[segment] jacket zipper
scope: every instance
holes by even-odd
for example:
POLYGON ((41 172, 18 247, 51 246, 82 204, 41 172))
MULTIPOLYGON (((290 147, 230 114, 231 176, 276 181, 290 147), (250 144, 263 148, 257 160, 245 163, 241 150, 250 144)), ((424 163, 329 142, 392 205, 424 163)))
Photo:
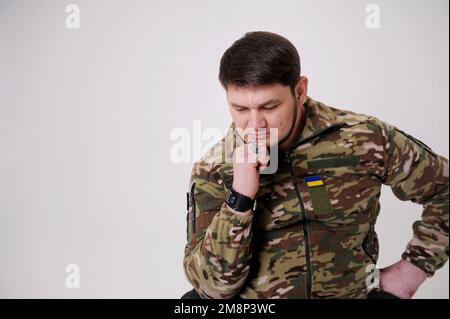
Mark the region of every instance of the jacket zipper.
POLYGON ((300 213, 302 221, 302 225, 305 241, 305 250, 307 269, 307 282, 306 293, 307 299, 311 299, 312 275, 311 255, 310 250, 309 229, 307 223, 306 217, 305 210, 303 203, 298 187, 297 179, 294 172, 290 156, 290 150, 286 155, 289 165, 291 176, 299 203, 300 207, 300 213))
POLYGON ((305 210, 301 196, 298 187, 297 179, 294 172, 290 156, 292 149, 318 136, 318 135, 330 130, 340 128, 342 125, 338 123, 322 129, 316 132, 311 136, 295 144, 292 148, 286 155, 289 164, 291 177, 298 198, 301 211, 300 214, 302 221, 302 226, 305 239, 305 251, 307 267, 307 299, 311 299, 312 281, 312 272, 310 239, 309 238, 309 229, 307 223, 305 210))

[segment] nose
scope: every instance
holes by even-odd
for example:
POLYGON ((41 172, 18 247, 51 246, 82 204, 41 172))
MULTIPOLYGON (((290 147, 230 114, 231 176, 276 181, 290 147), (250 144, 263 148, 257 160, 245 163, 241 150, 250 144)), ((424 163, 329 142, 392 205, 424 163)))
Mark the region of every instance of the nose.
POLYGON ((261 128, 265 128, 266 126, 266 122, 263 116, 260 111, 254 110, 253 109, 250 116, 249 127, 256 129, 261 128))

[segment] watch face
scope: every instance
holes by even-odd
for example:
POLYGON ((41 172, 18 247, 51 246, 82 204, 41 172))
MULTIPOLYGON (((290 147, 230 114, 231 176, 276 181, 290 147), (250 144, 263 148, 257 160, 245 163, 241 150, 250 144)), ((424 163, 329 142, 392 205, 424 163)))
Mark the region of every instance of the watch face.
POLYGON ((248 210, 252 208, 254 205, 255 201, 250 200, 249 198, 245 196, 238 193, 233 193, 235 192, 231 191, 227 194, 226 201, 226 203, 233 209, 237 211, 243 212, 248 210))
POLYGON ((236 203, 237 199, 235 195, 233 193, 229 192, 227 198, 227 202, 230 206, 234 206, 236 203))
POLYGON ((229 200, 232 205, 233 205, 235 204, 237 199, 236 196, 235 196, 232 194, 231 193, 229 200))

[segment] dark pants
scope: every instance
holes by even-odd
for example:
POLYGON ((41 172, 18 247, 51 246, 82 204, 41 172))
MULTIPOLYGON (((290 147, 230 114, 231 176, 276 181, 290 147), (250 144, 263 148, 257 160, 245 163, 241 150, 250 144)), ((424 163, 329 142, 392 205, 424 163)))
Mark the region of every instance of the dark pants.
POLYGON ((400 298, 388 292, 381 290, 373 290, 368 294, 367 299, 400 299, 400 298))
MULTIPOLYGON (((201 299, 200 295, 194 290, 196 289, 191 289, 193 290, 189 291, 182 296, 181 299, 201 299)), ((237 295, 230 299, 232 300, 237 300, 242 299, 239 295, 237 295)))
POLYGON ((185 293, 181 298, 182 299, 201 299, 200 295, 194 290, 196 289, 192 289, 192 290, 185 293))
MULTIPOLYGON (((399 299, 398 297, 387 292, 380 290, 373 290, 368 294, 367 299, 399 299)), ((194 289, 190 291, 189 291, 182 296, 181 299, 201 299, 200 295, 194 289)), ((238 294, 237 296, 236 296, 231 299, 241 299, 238 294)))

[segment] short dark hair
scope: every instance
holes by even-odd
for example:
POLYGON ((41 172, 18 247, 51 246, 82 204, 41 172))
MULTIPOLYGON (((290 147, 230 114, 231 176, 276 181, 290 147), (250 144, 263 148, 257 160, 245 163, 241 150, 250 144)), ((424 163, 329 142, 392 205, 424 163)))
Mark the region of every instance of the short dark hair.
POLYGON ((243 87, 264 85, 280 83, 286 86, 290 86, 293 95, 295 86, 300 76, 301 69, 299 53, 293 44, 285 38, 277 34, 263 31, 247 32, 242 38, 236 41, 226 50, 221 59, 220 64, 219 80, 226 90, 229 86, 243 87))

